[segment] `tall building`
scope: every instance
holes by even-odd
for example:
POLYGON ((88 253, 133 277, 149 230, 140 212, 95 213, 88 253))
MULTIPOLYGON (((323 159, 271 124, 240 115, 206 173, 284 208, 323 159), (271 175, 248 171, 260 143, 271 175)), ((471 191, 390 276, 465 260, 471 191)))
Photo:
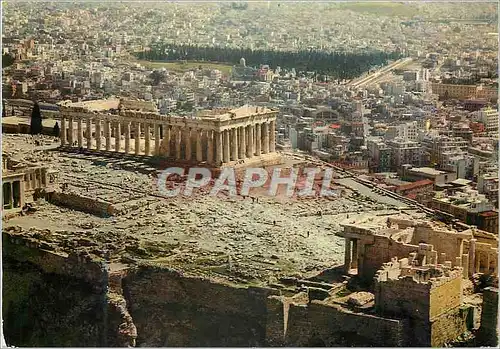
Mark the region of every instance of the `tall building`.
POLYGON ((392 167, 397 169, 406 164, 410 164, 414 166, 421 166, 422 164, 423 153, 422 148, 419 143, 411 141, 407 141, 401 138, 396 138, 387 142, 387 146, 391 149, 392 155, 392 167))
POLYGON ((479 111, 479 119, 485 126, 486 133, 487 132, 492 132, 490 133, 498 132, 499 120, 499 114, 497 109, 494 109, 489 107, 483 109, 479 111))
POLYGON ((367 147, 370 160, 369 166, 371 171, 376 172, 390 172, 392 168, 392 151, 390 147, 380 138, 372 138, 367 140, 367 147))
POLYGON ((418 137, 420 128, 417 121, 412 121, 414 122, 410 122, 398 125, 388 127, 385 138, 389 140, 396 138, 400 138, 406 141, 410 141, 414 142, 418 140, 418 137))
POLYGON ((452 151, 466 151, 469 146, 469 142, 465 139, 457 137, 451 137, 443 135, 430 135, 430 134, 423 138, 422 143, 423 151, 429 154, 430 159, 431 163, 438 164, 443 163, 443 154, 452 151))

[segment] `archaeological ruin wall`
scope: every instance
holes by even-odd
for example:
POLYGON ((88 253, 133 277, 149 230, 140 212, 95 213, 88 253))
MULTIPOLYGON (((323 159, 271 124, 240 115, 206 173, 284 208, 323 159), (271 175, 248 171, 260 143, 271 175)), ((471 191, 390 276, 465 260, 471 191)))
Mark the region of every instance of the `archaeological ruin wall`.
POLYGON ((395 318, 406 318, 411 329, 409 341, 410 345, 423 346, 441 346, 452 341, 467 330, 468 317, 472 315, 472 308, 462 307, 462 287, 463 273, 461 267, 452 267, 448 261, 445 265, 422 265, 418 263, 418 253, 411 253, 409 257, 399 260, 395 258, 390 262, 384 264, 375 277, 375 307, 378 314, 395 318))
POLYGON ((387 227, 364 225, 348 224, 344 225, 344 230, 336 235, 346 238, 346 246, 344 267, 346 271, 355 268, 359 277, 369 284, 383 264, 389 261, 394 257, 401 259, 406 257, 412 252, 418 252, 422 257, 425 250, 426 264, 443 264, 450 261, 452 267, 461 267, 465 278, 477 272, 487 273, 498 275, 497 265, 498 245, 498 239, 490 234, 478 231, 473 228, 465 231, 459 232, 443 227, 432 225, 427 222, 409 221, 398 219, 388 218, 387 227), (476 233, 480 242, 475 238, 476 233))

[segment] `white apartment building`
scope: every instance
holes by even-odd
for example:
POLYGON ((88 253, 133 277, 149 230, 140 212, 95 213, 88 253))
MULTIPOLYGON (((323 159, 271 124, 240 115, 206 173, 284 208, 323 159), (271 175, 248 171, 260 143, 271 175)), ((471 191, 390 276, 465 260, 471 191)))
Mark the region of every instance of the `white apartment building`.
POLYGON ((480 122, 484 123, 487 132, 498 132, 499 120, 499 114, 497 109, 489 108, 485 108, 481 110, 480 109, 478 117, 480 122))
POLYGON ((391 139, 400 138, 405 141, 409 141, 414 142, 418 141, 419 136, 420 128, 417 121, 412 121, 414 122, 410 122, 394 126, 389 126, 385 138, 389 140, 391 139))
POLYGON ((392 149, 392 166, 398 168, 406 164, 410 164, 417 167, 422 165, 423 153, 422 148, 419 143, 411 141, 407 141, 400 137, 394 139, 387 142, 388 147, 392 149))
POLYGON ((430 134, 422 139, 422 146, 423 150, 430 155, 430 159, 432 163, 441 164, 444 158, 443 154, 450 152, 465 151, 468 149, 469 145, 468 141, 460 137, 450 137, 443 135, 432 135, 430 134))
POLYGON ((443 153, 441 163, 439 164, 439 168, 446 171, 456 173, 457 178, 469 178, 477 174, 479 170, 479 161, 473 156, 461 151, 449 151, 443 153))

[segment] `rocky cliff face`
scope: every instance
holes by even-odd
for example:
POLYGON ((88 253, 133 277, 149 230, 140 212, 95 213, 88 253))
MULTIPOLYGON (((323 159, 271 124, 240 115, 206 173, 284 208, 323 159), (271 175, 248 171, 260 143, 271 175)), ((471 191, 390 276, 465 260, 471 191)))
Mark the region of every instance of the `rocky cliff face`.
POLYGON ((131 271, 123 280, 123 290, 131 314, 138 331, 137 345, 142 346, 262 346, 266 344, 267 297, 277 291, 261 288, 241 288, 213 282, 204 278, 183 275, 176 271, 163 268, 144 267, 131 271))
POLYGON ((9 345, 22 346, 133 346, 251 346, 262 346, 266 344, 266 300, 271 291, 266 289, 238 288, 218 284, 196 277, 186 277, 173 270, 142 267, 122 275, 118 283, 109 282, 108 287, 102 287, 69 276, 44 272, 31 263, 4 260, 4 307, 5 339, 9 345))
POLYGON ((95 346, 103 346, 106 342, 105 326, 107 313, 107 306, 105 290, 78 279, 63 275, 44 272, 31 263, 21 262, 4 258, 3 265, 3 306, 4 334, 7 344, 17 346, 95 346))
MULTIPOLYGON (((15 233, 3 232, 3 304, 4 334, 7 344, 17 346, 119 347, 142 346, 147 347, 182 346, 201 347, 216 346, 220 347, 295 346, 407 346, 407 334, 414 329, 402 320, 380 317, 375 314, 341 306, 334 293, 305 291, 310 281, 290 279, 285 289, 282 284, 274 288, 237 284, 226 279, 194 270, 181 272, 166 265, 147 262, 126 264, 104 261, 101 257, 75 250, 69 254, 61 250, 48 250, 34 238, 15 233)), ((453 324, 455 320, 465 319, 459 314, 444 324, 453 324)))
POLYGON ((266 344, 267 299, 269 295, 277 295, 277 290, 253 287, 238 287, 201 276, 186 275, 166 267, 146 265, 122 268, 117 272, 97 258, 44 250, 35 241, 4 232, 3 246, 4 260, 3 308, 5 339, 9 345, 20 346, 246 346, 262 346, 266 344))

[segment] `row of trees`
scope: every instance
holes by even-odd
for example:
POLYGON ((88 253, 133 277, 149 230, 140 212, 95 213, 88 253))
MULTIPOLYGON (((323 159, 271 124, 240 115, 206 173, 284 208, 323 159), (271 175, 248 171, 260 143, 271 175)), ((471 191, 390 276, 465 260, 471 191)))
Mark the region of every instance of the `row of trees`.
POLYGON ((251 65, 257 66, 264 63, 274 68, 278 66, 287 69, 295 68, 299 72, 310 71, 318 74, 331 76, 336 79, 352 79, 376 66, 386 65, 388 61, 401 58, 401 54, 396 52, 388 53, 380 51, 370 51, 361 53, 349 52, 327 52, 316 50, 302 50, 294 52, 270 50, 255 50, 239 48, 225 48, 191 45, 166 44, 154 44, 150 50, 136 53, 136 57, 143 60, 160 61, 173 61, 184 60, 217 62, 221 63, 238 64, 242 56, 251 65))

